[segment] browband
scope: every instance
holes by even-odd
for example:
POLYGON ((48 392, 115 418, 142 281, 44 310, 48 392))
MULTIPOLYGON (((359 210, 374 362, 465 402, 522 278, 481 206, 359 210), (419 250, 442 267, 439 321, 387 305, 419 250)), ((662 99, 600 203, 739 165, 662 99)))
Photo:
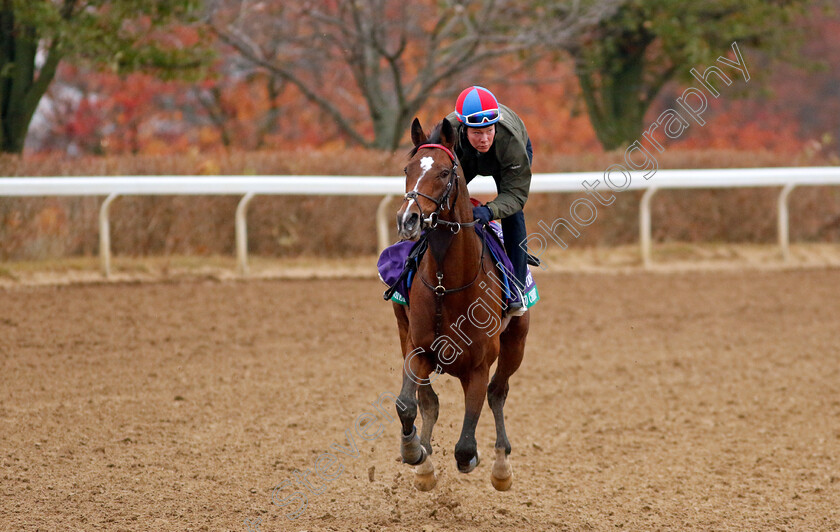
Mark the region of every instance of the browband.
POLYGON ((443 145, 439 144, 424 144, 417 147, 418 151, 425 148, 438 148, 444 150, 449 156, 454 163, 456 158, 450 149, 443 145))

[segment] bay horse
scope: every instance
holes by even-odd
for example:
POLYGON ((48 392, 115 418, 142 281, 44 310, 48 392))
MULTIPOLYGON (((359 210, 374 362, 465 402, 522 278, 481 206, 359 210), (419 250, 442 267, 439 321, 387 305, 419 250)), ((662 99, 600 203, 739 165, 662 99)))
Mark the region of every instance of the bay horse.
POLYGON ((409 294, 409 307, 394 302, 404 363, 402 384, 397 411, 402 427, 401 454, 403 462, 416 467, 414 485, 423 492, 433 489, 436 483, 431 444, 432 432, 439 413, 439 400, 431 385, 441 372, 459 378, 465 395, 465 413, 462 430, 454 452, 459 472, 470 473, 480 462, 475 434, 486 391, 488 403, 493 413, 496 427, 495 462, 491 471, 491 482, 498 491, 508 490, 512 483, 512 469, 508 458, 511 448, 505 429, 503 409, 509 388, 508 379, 521 366, 531 312, 518 317, 503 316, 504 303, 501 280, 486 243, 476 231, 466 182, 453 151, 456 133, 446 118, 427 135, 416 117, 410 127, 413 145, 406 168, 406 195, 396 216, 399 235, 404 240, 425 239, 429 246, 419 264, 409 294), (419 436, 414 425, 419 405, 423 428, 419 436), (498 359, 496 370, 488 384, 490 366, 498 359))

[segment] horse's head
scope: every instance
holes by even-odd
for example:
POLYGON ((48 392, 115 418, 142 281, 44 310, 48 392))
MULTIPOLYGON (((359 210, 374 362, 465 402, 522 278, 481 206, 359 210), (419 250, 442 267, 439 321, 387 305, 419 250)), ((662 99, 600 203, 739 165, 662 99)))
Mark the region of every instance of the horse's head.
POLYGON ((456 133, 446 118, 434 128, 430 135, 426 135, 416 117, 411 125, 411 137, 414 147, 410 153, 409 161, 404 170, 406 175, 406 193, 404 202, 397 214, 397 228, 401 239, 416 239, 425 226, 434 224, 438 216, 447 212, 453 207, 451 195, 457 186, 457 164, 453 151, 456 133))

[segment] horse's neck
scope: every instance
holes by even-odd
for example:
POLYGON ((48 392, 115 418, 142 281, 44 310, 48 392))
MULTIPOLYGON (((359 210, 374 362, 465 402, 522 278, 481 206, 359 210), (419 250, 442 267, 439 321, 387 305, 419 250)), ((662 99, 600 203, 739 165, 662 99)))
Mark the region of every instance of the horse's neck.
MULTIPOLYGON (((462 227, 458 232, 453 234, 449 228, 444 226, 440 226, 429 238, 429 253, 431 260, 425 261, 430 280, 436 280, 435 276, 438 271, 443 272, 445 285, 449 287, 454 284, 464 284, 474 278, 476 274, 476 268, 480 267, 479 260, 481 252, 482 243, 472 226, 462 227)), ((468 191, 463 181, 458 179, 458 193, 450 212, 450 216, 445 216, 447 221, 463 223, 468 223, 473 220, 472 209, 468 191)))
POLYGON ((459 176, 456 182, 455 198, 451 209, 452 217, 451 221, 463 223, 473 222, 472 209, 472 205, 469 198, 469 192, 467 188, 466 183, 462 176, 459 176))

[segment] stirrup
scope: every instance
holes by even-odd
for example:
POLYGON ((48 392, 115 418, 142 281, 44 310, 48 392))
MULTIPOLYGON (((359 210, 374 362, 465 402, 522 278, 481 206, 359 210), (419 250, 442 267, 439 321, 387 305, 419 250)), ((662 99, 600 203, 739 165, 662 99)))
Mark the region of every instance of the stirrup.
POLYGON ((524 315, 528 310, 528 308, 525 302, 524 295, 517 285, 513 285, 513 287, 516 291, 519 297, 518 301, 515 302, 521 306, 513 306, 513 304, 509 305, 506 310, 507 315, 511 317, 516 317, 524 315))

